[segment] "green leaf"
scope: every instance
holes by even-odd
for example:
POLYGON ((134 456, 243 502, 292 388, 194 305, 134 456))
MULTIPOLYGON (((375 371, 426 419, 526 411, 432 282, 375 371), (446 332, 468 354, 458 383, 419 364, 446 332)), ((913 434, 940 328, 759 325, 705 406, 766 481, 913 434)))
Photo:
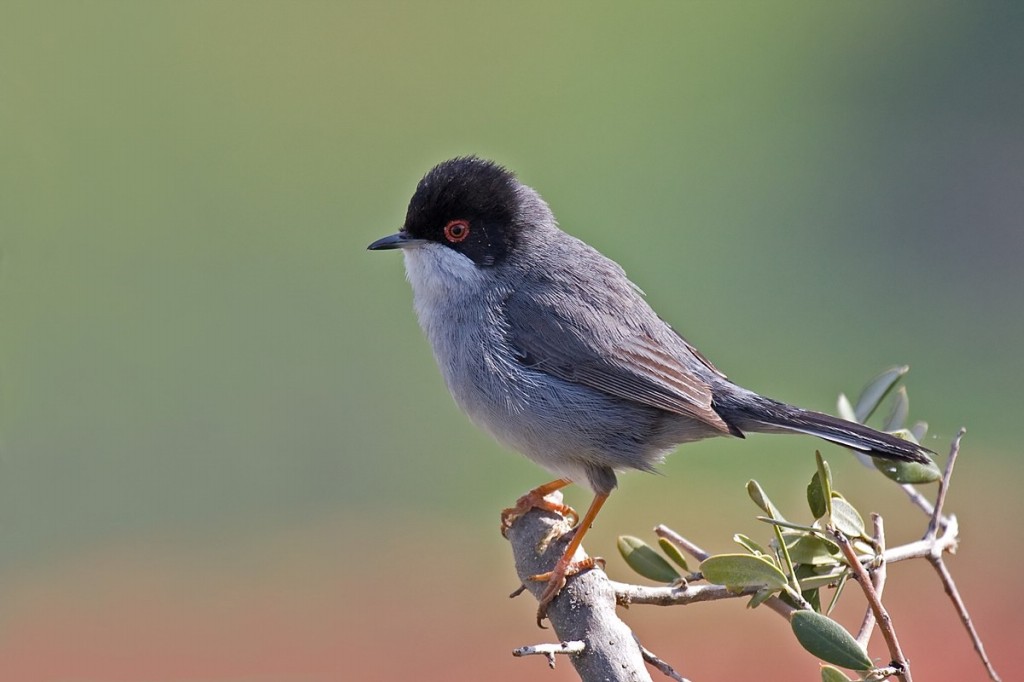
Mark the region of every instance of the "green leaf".
POLYGON ((803 598, 807 601, 816 612, 821 612, 820 597, 820 589, 817 587, 807 587, 804 583, 804 579, 817 577, 814 567, 807 565, 799 565, 795 567, 794 574, 801 586, 803 598))
POLYGON ((858 399, 854 411, 857 422, 864 423, 874 412, 880 403, 898 382, 909 370, 909 366, 905 365, 888 369, 873 379, 864 389, 858 399))
POLYGON ((708 582, 725 586, 733 590, 748 588, 770 589, 775 590, 784 588, 789 584, 786 575, 772 563, 765 559, 748 554, 722 554, 710 557, 701 563, 700 570, 708 582))
MULTIPOLYGON (((851 572, 848 570, 841 575, 837 581, 833 595, 827 609, 824 611, 825 615, 830 615, 837 604, 846 584, 848 583, 851 572)), ((822 612, 819 608, 818 612, 822 612)))
POLYGON ((794 541, 788 544, 788 551, 793 562, 797 564, 820 565, 839 564, 836 555, 838 551, 838 547, 832 543, 828 542, 817 536, 811 535, 804 535, 799 537, 794 541))
POLYGON ((809 508, 813 517, 816 519, 823 517, 827 512, 825 501, 825 497, 822 493, 819 474, 816 471, 806 489, 806 495, 809 508))
MULTIPOLYGON (((873 465, 887 477, 899 483, 914 484, 922 484, 934 482, 941 479, 941 472, 934 460, 926 463, 893 461, 879 458, 873 458, 873 465)), ((927 431, 927 424, 923 422, 917 422, 912 429, 898 429, 890 432, 893 436, 916 443, 920 443, 920 439, 927 431), (915 433, 915 429, 920 432, 920 437, 915 433)))
POLYGON ((800 588, 794 577, 794 563, 789 554, 783 534, 783 529, 778 526, 773 526, 773 531, 776 537, 776 544, 775 546, 778 550, 778 559, 788 578, 790 588, 794 589, 794 595, 798 592, 800 588))
POLYGON ((833 493, 832 504, 831 522, 835 527, 846 535, 851 538, 856 538, 864 535, 865 526, 862 518, 856 508, 836 493, 833 493))
POLYGON ((928 431, 928 423, 924 421, 917 421, 909 430, 914 436, 916 442, 921 443, 928 431))
POLYGON ((940 480, 942 475, 941 471, 935 462, 926 463, 886 460, 879 458, 872 458, 874 466, 888 478, 902 484, 923 484, 932 483, 940 480))
POLYGON ((791 615, 791 626, 798 641, 805 649, 823 661, 852 670, 869 670, 874 666, 865 649, 840 624, 828 617, 812 611, 800 610, 791 615))
POLYGON ((846 421, 857 422, 856 414, 853 407, 848 398, 844 393, 840 393, 837 402, 837 407, 838 415, 846 421))
POLYGON ((806 590, 811 589, 816 589, 828 586, 839 581, 845 570, 836 569, 828 571, 821 574, 800 578, 801 587, 806 590))
POLYGON ((845 674, 835 667, 828 665, 824 665, 821 669, 821 678, 822 682, 852 682, 845 674))
POLYGON ((833 484, 831 484, 831 470, 819 451, 814 451, 814 464, 818 469, 818 483, 821 487, 821 495, 824 496, 825 511, 826 515, 831 513, 831 494, 833 494, 833 484))
POLYGON ((755 480, 749 480, 746 487, 748 494, 757 506, 758 506, 773 519, 783 520, 784 518, 768 497, 759 483, 755 480))
POLYGON ((820 589, 815 588, 813 589, 806 589, 801 592, 803 597, 817 613, 821 611, 820 594, 820 589))
POLYGON ((905 422, 909 412, 909 400, 906 387, 901 385, 897 390, 893 401, 893 405, 889 415, 884 423, 883 430, 889 432, 903 428, 905 422))
POLYGON ((619 536, 617 544, 619 551, 628 565, 635 571, 644 577, 662 583, 670 583, 681 578, 680 574, 659 554, 642 540, 631 536, 619 536))
POLYGON ((765 548, 748 537, 746 535, 737 533, 733 535, 733 540, 753 554, 769 556, 770 554, 765 548))
POLYGON ((809 507, 814 518, 820 518, 826 515, 829 511, 828 501, 831 495, 831 474, 827 462, 824 461, 819 452, 815 452, 817 470, 807 487, 806 494, 809 507))
POLYGON ((747 608, 753 609, 759 606, 768 599, 772 597, 774 593, 774 590, 765 588, 755 593, 747 603, 747 608))
POLYGON ((664 553, 674 562, 678 565, 685 571, 689 572, 689 568, 687 562, 678 547, 665 538, 659 538, 659 545, 664 553))
POLYGON ((756 516, 757 520, 765 522, 783 528, 812 533, 821 532, 821 528, 816 528, 812 526, 803 525, 786 521, 778 520, 762 516, 756 516))

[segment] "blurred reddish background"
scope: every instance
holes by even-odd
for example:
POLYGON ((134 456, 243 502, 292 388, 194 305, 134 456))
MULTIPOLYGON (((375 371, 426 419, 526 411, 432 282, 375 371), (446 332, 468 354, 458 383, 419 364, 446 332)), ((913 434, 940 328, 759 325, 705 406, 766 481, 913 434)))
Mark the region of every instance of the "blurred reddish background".
MULTIPOLYGON (((447 528, 397 518, 384 524, 354 525, 341 520, 246 540, 211 540, 207 546, 183 548, 170 541, 105 547, 10 586, 0 647, 0 668, 10 680, 242 680, 577 679, 566 659, 550 672, 541 658, 515 659, 509 654, 515 646, 553 640, 553 633, 533 625, 534 602, 528 597, 506 598, 515 584, 510 555, 491 523, 448 524, 447 528)), ((690 679, 731 679, 756 675, 766 679, 815 679, 817 663, 797 646, 786 623, 768 609, 746 610, 745 599, 679 608, 636 607, 620 613, 649 647, 690 679)), ((961 511, 963 546, 948 562, 993 661, 1007 681, 1024 673, 1015 645, 1021 624, 1020 605, 1012 560, 993 559, 1006 554, 1008 542, 984 530, 1000 517, 982 501, 1001 498, 1000 482, 955 481, 949 508, 961 511)), ((919 679, 984 679, 984 671, 932 568, 921 560, 891 565, 885 600, 919 679)), ((924 517, 897 495, 890 503, 889 543, 913 541, 925 524, 924 517)), ((607 553, 613 578, 640 582, 614 553, 608 518, 595 528, 591 545, 607 553)), ((836 616, 855 632, 864 609, 863 597, 850 585, 836 616)), ((715 551, 733 551, 724 528, 695 524, 695 537, 715 551)), ((625 512, 625 517, 658 519, 651 501, 622 496, 618 506, 646 508, 625 512)), ((876 632, 869 652, 884 663, 887 651, 876 632)), ((970 478, 971 454, 961 460, 961 478, 970 478)), ((1023 510, 1015 499, 1003 511, 1014 517, 1023 510)), ((631 526, 619 530, 652 537, 645 529, 631 526)), ((737 491, 735 507, 744 507, 743 491, 737 491)))

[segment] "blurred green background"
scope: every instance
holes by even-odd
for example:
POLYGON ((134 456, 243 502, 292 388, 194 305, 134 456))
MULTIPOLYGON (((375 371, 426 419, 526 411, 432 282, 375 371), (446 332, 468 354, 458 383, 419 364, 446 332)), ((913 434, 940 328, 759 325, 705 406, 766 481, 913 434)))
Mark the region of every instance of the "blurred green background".
MULTIPOLYGON (((570 667, 508 657, 511 648, 551 637, 535 629, 529 599, 506 600, 516 583, 507 547, 497 532, 497 511, 548 475, 474 430, 448 397, 415 321, 399 255, 366 253, 367 243, 398 228, 418 177, 443 158, 474 152, 506 164, 545 196, 565 228, 621 262, 658 310, 736 381, 774 397, 824 410, 889 364, 908 362, 912 416, 932 423, 930 446, 942 453, 961 424, 969 430, 949 504, 960 516, 967 541, 952 565, 996 663, 1010 675, 1021 621, 1015 563, 1022 473, 1016 429, 1024 367, 1024 9, 1012 3, 650 3, 603 7, 551 3, 7 2, 0 6, 0 609, 0 677, 23 680, 94 680, 575 679, 570 667)), ((663 476, 627 475, 587 541, 619 580, 631 577, 614 551, 614 537, 667 522, 713 551, 727 551, 733 531, 764 534, 741 487, 749 477, 762 480, 782 506, 798 514, 816 443, 808 439, 756 437, 691 445, 668 460, 663 476)), ((792 679, 817 679, 817 669, 775 617, 734 604, 626 614, 646 643, 695 680, 785 670, 792 679)), ((916 669, 932 679, 980 679, 982 671, 928 567, 892 569, 889 593, 916 669)), ((886 513, 891 543, 916 539, 925 521, 895 490, 838 449, 826 448, 841 487, 861 507, 886 513)))

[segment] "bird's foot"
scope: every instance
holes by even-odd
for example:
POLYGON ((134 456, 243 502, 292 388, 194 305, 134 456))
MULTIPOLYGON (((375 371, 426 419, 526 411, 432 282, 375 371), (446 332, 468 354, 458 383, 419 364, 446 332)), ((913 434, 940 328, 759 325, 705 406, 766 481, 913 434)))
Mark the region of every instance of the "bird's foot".
POLYGON ((545 589, 538 598, 539 604, 537 614, 537 623, 539 627, 544 628, 542 622, 547 615, 547 610, 552 601, 558 596, 570 577, 591 569, 604 566, 604 559, 597 557, 589 557, 576 561, 567 561, 563 556, 551 571, 544 573, 530 576, 530 581, 547 582, 545 589))
POLYGON ((508 531, 514 522, 532 509, 541 509, 559 514, 567 519, 573 528, 579 523, 579 515, 573 508, 559 501, 551 500, 547 496, 568 484, 568 482, 560 480, 541 486, 530 491, 519 498, 513 507, 504 509, 501 514, 501 523, 500 527, 502 535, 507 538, 508 531))

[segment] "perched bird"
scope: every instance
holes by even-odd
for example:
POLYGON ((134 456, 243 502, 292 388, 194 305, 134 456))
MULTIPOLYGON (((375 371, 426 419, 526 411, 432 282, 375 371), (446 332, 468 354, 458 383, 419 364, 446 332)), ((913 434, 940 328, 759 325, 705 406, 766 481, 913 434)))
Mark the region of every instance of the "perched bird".
POLYGON ((588 487, 595 495, 564 554, 551 572, 533 578, 549 582, 540 600, 538 624, 568 577, 593 564, 573 565, 572 558, 605 500, 616 486, 619 470, 652 470, 676 445, 715 436, 744 437, 745 432, 806 433, 879 458, 930 463, 929 449, 858 424, 768 399, 733 383, 654 312, 620 266, 580 240, 560 230, 545 200, 508 170, 492 162, 469 155, 440 163, 421 179, 410 202, 401 231, 371 243, 369 250, 402 249, 417 313, 451 395, 471 420, 503 443, 553 472, 558 478, 527 493, 503 513, 503 530, 528 509, 539 506, 578 518, 572 510, 544 496, 573 482, 588 487))

